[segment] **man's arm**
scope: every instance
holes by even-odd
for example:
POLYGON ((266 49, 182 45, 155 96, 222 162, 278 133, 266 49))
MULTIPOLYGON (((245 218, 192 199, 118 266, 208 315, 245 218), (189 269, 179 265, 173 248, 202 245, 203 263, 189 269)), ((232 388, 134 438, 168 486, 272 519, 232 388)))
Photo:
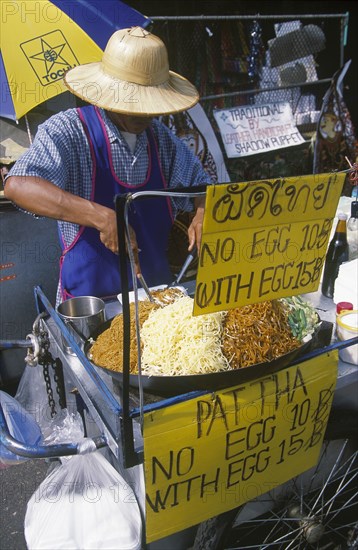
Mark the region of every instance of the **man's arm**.
POLYGON ((115 211, 111 209, 77 196, 65 191, 48 181, 41 178, 29 176, 10 176, 7 180, 5 185, 4 192, 6 197, 23 209, 34 214, 59 220, 75 223, 79 225, 96 228, 99 232, 102 243, 114 253, 118 253, 117 225, 115 211))

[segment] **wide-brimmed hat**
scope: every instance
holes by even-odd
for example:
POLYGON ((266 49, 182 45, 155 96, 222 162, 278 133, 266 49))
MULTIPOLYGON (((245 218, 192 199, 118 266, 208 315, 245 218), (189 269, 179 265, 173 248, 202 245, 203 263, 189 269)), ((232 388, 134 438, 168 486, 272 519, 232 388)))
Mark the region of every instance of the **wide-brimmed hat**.
POLYGON ((74 94, 87 102, 108 110, 129 115, 142 116, 151 116, 174 113, 186 110, 195 105, 199 99, 198 91, 187 79, 169 70, 168 57, 166 47, 160 38, 140 27, 133 27, 116 31, 111 37, 108 42, 101 61, 78 66, 68 71, 64 78, 65 84, 74 94))

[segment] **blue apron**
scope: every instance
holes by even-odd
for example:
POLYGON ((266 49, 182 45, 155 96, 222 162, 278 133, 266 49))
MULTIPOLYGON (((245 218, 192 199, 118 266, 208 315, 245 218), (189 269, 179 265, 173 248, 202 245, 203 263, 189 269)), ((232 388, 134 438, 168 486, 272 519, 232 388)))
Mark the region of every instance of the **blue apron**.
MULTIPOLYGON (((60 276, 62 295, 63 300, 75 296, 91 295, 105 298, 121 293, 121 284, 119 272, 119 258, 102 244, 97 230, 89 227, 81 227, 75 239, 68 248, 61 238, 62 250, 60 276)), ((92 189, 91 200, 114 210, 114 198, 116 194, 147 190, 162 190, 167 187, 161 169, 157 147, 152 130, 147 128, 149 165, 146 179, 141 185, 133 185, 121 181, 114 173, 109 141, 104 125, 97 108, 92 105, 77 109, 85 129, 91 150, 93 165, 92 189)), ((135 231, 139 249, 141 270, 149 286, 168 283, 174 278, 170 271, 166 255, 169 233, 173 220, 169 197, 137 199, 132 202, 129 214, 129 222, 135 231)))

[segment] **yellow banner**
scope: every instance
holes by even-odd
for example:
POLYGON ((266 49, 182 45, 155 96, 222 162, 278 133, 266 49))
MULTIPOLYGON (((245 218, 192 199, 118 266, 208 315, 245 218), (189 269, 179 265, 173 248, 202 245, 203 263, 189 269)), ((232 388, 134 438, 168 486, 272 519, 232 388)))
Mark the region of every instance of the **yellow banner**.
POLYGON ((144 443, 146 491, 146 541, 151 542, 174 533, 238 506, 270 490, 315 465, 318 458, 329 414, 336 382, 338 359, 338 352, 328 353, 262 378, 149 413, 144 415, 144 443))
POLYGON ((343 173, 313 175, 275 180, 263 180, 239 184, 225 184, 209 186, 207 192, 203 232, 196 286, 194 315, 229 309, 266 300, 316 291, 318 287, 332 225, 345 177, 343 173))

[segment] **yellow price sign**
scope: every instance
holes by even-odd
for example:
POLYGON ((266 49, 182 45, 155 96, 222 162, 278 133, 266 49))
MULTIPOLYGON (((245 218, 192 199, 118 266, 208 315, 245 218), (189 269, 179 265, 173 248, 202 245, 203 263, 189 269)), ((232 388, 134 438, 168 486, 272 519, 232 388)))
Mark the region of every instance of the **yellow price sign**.
POLYGON ((207 187, 207 192, 203 232, 195 294, 194 315, 224 310, 272 299, 317 291, 333 220, 344 181, 345 173, 302 176, 277 180, 266 180, 237 184, 222 184, 207 187))
POLYGON ((338 355, 337 351, 321 355, 305 362, 255 380, 220 391, 206 394, 144 415, 144 444, 146 492, 146 541, 152 542, 236 507, 274 488, 315 465, 318 459, 332 402, 337 376, 338 355))

